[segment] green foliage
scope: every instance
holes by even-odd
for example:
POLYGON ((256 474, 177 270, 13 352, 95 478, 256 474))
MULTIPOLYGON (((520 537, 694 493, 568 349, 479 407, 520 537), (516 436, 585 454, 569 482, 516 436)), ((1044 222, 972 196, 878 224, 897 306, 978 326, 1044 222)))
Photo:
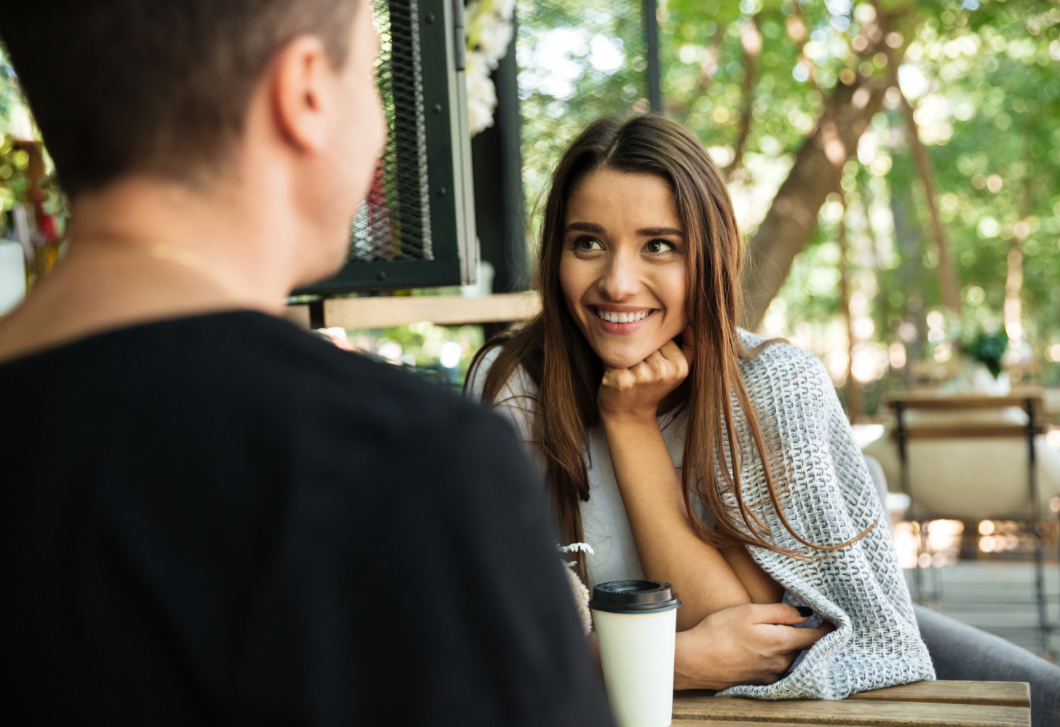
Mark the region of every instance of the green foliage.
MULTIPOLYGON (((1029 342, 1038 354, 1060 338, 1060 318, 1054 314, 1060 301, 1060 188, 1060 137, 1056 123, 1060 116, 1060 8, 1054 3, 1010 3, 984 3, 978 11, 961 14, 951 7, 917 25, 905 61, 919 69, 931 89, 917 101, 919 120, 934 163, 940 211, 962 286, 962 302, 973 315, 999 317, 1004 306, 1009 257, 1015 250, 1022 259, 1022 322, 1029 342)), ((900 190, 895 217, 905 219, 905 227, 896 233, 910 236, 908 248, 900 253, 901 267, 877 273, 883 287, 912 292, 878 301, 875 314, 879 327, 888 332, 917 310, 910 310, 909 299, 917 297, 923 309, 938 306, 936 256, 925 239, 928 222, 920 184, 914 172, 907 145, 900 140, 891 147, 894 163, 887 180, 891 190, 900 190)))
POLYGON ((981 329, 973 336, 962 342, 962 349, 971 359, 984 364, 995 378, 1002 372, 1002 360, 1008 347, 1009 338, 1004 328, 999 326, 993 330, 981 329))
POLYGON ((484 344, 483 331, 480 326, 438 326, 425 322, 405 326, 383 329, 348 331, 349 343, 357 350, 393 363, 410 368, 434 381, 459 390, 466 375, 474 353, 484 344), (453 355, 458 350, 459 356, 453 355))
POLYGON ((553 168, 564 148, 593 120, 611 114, 624 115, 631 109, 647 110, 645 70, 646 66, 642 4, 636 0, 601 2, 585 0, 519 0, 517 7, 518 24, 517 59, 520 67, 519 84, 523 129, 522 133, 523 175, 528 209, 534 210, 553 168))
POLYGON ((24 104, 14 71, 7 56, 6 50, 0 44, 0 116, 5 122, 11 118, 14 111, 24 104))

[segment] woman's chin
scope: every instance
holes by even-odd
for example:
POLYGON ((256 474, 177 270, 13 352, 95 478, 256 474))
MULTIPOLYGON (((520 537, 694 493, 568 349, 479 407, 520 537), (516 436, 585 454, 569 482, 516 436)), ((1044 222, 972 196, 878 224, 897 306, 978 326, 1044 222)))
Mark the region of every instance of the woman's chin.
POLYGON ((619 369, 629 368, 643 361, 654 351, 650 351, 646 353, 642 353, 638 351, 603 351, 605 352, 595 351, 606 368, 619 369))

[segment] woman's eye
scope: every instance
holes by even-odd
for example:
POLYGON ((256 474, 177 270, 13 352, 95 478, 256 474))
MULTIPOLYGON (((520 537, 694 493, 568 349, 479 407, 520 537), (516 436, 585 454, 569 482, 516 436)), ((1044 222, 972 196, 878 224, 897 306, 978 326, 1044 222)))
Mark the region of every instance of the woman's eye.
POLYGON ((579 237, 574 242, 573 246, 576 251, 597 251, 603 249, 599 241, 589 237, 579 237))
POLYGON ((652 254, 661 254, 676 251, 676 246, 671 242, 664 240, 651 240, 645 247, 646 251, 652 254))

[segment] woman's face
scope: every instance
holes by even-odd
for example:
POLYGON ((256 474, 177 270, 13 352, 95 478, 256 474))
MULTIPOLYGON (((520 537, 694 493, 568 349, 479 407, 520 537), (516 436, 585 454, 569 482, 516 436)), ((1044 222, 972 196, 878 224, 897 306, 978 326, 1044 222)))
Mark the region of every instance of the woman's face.
POLYGON ((567 307, 592 349, 609 368, 627 368, 642 361, 684 330, 688 323, 686 311, 686 277, 687 243, 674 207, 671 189, 666 181, 654 175, 626 173, 604 168, 590 174, 574 189, 568 201, 559 277, 567 307))

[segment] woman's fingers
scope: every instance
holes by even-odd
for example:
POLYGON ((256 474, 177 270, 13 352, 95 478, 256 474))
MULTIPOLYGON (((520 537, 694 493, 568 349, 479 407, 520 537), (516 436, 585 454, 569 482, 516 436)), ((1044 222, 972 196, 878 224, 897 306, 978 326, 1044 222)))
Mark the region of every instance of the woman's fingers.
POLYGON ((664 381, 669 380, 672 376, 672 372, 670 363, 664 354, 660 351, 656 351, 647 358, 644 363, 650 372, 652 381, 664 381))
POLYGON ((674 346, 675 354, 673 360, 675 366, 679 372, 682 380, 687 377, 690 371, 691 360, 685 353, 683 349, 680 349, 674 346))
POLYGON ((670 351, 659 350, 653 353, 643 361, 634 365, 627 369, 606 369, 603 382, 606 385, 619 382, 623 377, 622 371, 628 373, 629 380, 641 384, 650 384, 660 382, 682 381, 687 375, 687 368, 682 357, 674 344, 668 343, 674 349, 670 351))
POLYGON ((777 667, 777 673, 780 674, 789 670, 798 657, 804 650, 799 649, 782 655, 778 658, 777 667))
POLYGON ((681 380, 688 376, 689 366, 689 362, 682 349, 677 346, 673 341, 669 341, 656 353, 667 362, 670 375, 674 378, 681 380))
POLYGON ((796 652, 810 649, 818 641, 833 630, 828 625, 816 628, 794 628, 786 629, 786 633, 781 637, 781 650, 796 652))
POLYGON ((649 383, 655 379, 652 368, 646 360, 634 365, 628 369, 631 375, 632 380, 639 384, 649 383))
POLYGON ((626 390, 632 388, 637 382, 637 378, 633 370, 635 367, 628 369, 606 369, 601 384, 602 386, 619 390, 626 390))
POLYGON ((753 609, 753 615, 759 624, 780 624, 793 625, 803 623, 809 616, 802 616, 796 607, 781 603, 773 604, 755 604, 748 607, 753 609))
POLYGON ((748 682, 749 685, 768 686, 778 681, 782 678, 779 674, 771 675, 755 680, 748 682))

